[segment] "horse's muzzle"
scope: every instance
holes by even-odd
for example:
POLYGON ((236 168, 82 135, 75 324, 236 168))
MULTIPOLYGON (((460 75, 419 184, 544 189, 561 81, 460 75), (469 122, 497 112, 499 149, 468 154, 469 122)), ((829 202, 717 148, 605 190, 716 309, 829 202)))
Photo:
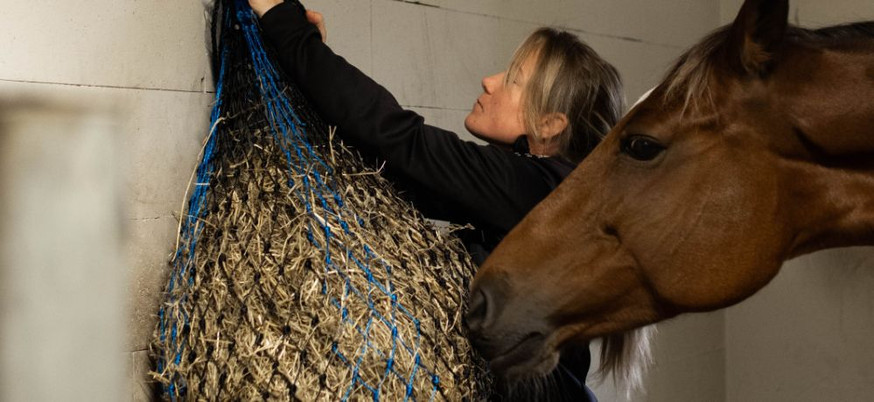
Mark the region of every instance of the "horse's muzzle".
POLYGON ((469 337, 474 347, 480 355, 489 361, 492 371, 499 376, 506 376, 510 369, 535 365, 542 360, 548 333, 543 325, 534 325, 524 311, 512 308, 512 301, 508 298, 509 287, 503 280, 483 280, 474 285, 468 312, 464 318, 469 330, 469 337))

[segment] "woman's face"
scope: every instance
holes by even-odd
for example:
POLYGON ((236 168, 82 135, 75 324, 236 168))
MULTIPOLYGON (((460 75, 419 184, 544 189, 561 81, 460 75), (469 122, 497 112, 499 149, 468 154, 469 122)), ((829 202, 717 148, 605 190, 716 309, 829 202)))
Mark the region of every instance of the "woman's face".
POLYGON ((510 145, 520 136, 526 134, 526 130, 523 117, 522 100, 522 94, 533 69, 536 64, 536 54, 528 57, 520 66, 520 70, 512 81, 505 84, 506 71, 482 79, 482 85, 484 92, 475 103, 472 110, 465 120, 465 126, 467 130, 477 137, 490 143, 510 145))

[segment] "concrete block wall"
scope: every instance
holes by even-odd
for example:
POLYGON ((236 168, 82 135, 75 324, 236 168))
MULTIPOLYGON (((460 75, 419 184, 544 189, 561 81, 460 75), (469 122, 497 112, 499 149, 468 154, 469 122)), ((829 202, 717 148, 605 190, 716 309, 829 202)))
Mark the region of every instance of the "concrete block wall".
MULTIPOLYGON (((726 361, 726 401, 751 401, 788 402, 833 400, 838 401, 868 401, 874 393, 874 261, 874 248, 858 247, 823 251, 789 261, 771 283, 751 298, 726 310, 725 335, 726 361)), ((820 27, 835 24, 874 19, 874 2, 867 0, 841 0, 835 1, 801 0, 791 2, 790 22, 807 27, 820 27)), ((722 23, 730 23, 742 4, 741 0, 720 0, 722 23)))
MULTIPOLYGON (((204 1, 85 0, 77 2, 32 1, 7 5, 0 15, 0 91, 34 91, 72 98, 107 100, 126 110, 121 134, 124 153, 121 166, 128 233, 125 242, 129 262, 125 354, 128 363, 129 393, 132 400, 148 400, 152 395, 142 381, 148 368, 147 349, 167 272, 167 261, 175 243, 178 212, 208 124, 207 119, 212 100, 203 14, 204 1)), ((410 2, 394 0, 309 0, 306 5, 325 14, 332 48, 388 88, 403 105, 421 113, 429 123, 455 131, 464 137, 463 120, 480 91, 480 78, 504 69, 516 45, 540 25, 555 25, 576 33, 618 67, 626 84, 626 97, 632 102, 655 83, 682 50, 719 24, 721 8, 714 3, 697 0, 556 0, 534 2, 523 0, 425 0, 410 2)), ((649 375, 647 396, 635 395, 634 400, 660 401, 724 399, 724 322, 722 313, 686 317, 663 324, 656 345, 657 364, 649 375)), ((604 401, 625 399, 608 382, 595 388, 604 401)))

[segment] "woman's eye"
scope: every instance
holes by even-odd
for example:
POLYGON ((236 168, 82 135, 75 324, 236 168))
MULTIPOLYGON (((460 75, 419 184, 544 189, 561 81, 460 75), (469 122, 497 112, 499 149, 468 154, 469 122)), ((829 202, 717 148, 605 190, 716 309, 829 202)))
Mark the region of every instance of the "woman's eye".
POLYGON ((648 161, 653 159, 659 155, 665 148, 665 147, 658 143, 654 138, 641 135, 632 135, 622 140, 621 145, 621 151, 624 153, 637 160, 644 161, 648 161))

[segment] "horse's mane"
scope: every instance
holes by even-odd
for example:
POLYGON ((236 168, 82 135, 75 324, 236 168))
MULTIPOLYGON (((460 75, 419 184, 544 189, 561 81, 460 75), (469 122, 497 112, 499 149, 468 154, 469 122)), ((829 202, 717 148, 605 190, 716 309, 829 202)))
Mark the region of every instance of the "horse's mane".
MULTIPOLYGON (((721 57, 730 40, 731 25, 727 25, 716 30, 684 53, 669 71, 659 87, 665 102, 682 101, 684 110, 690 107, 695 108, 702 106, 700 102, 707 102, 712 106, 713 100, 709 90, 710 79, 717 66, 726 60, 721 57)), ((813 29, 807 29, 790 25, 787 29, 785 41, 793 44, 811 47, 827 48, 837 46, 853 40, 874 38, 874 20, 813 29)))
POLYGON ((837 40, 849 40, 863 38, 874 38, 874 21, 867 21, 833 26, 812 30, 795 27, 789 33, 795 36, 803 36, 805 40, 812 41, 837 40))

